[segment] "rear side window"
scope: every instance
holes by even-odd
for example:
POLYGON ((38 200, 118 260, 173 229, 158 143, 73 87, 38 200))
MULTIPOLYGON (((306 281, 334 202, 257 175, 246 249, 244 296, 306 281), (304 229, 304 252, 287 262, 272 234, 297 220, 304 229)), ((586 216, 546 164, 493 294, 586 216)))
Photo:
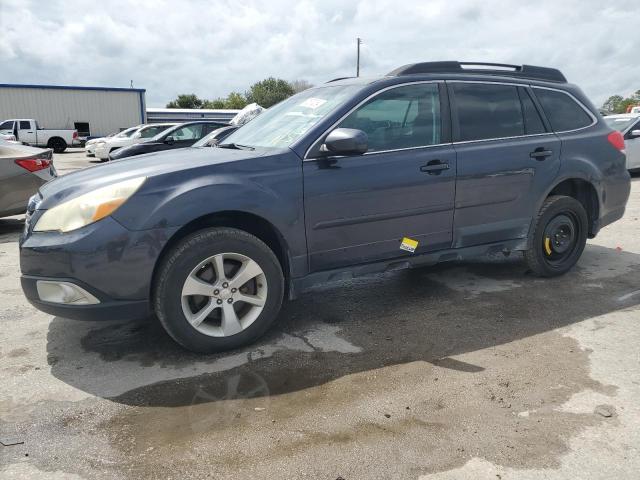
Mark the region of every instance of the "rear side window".
POLYGON ((22 130, 28 130, 31 128, 30 123, 29 121, 20 121, 19 125, 19 129, 22 130))
POLYGON ((437 84, 425 84, 403 86, 390 89, 379 94, 359 107, 341 122, 337 127, 359 129, 368 134, 369 151, 382 151, 433 145, 440 143, 441 127, 439 89, 437 84))
POLYGON ((528 92, 523 88, 519 88, 519 92, 521 100, 525 127, 525 133, 528 135, 541 134, 546 132, 544 125, 539 113, 528 92))
POLYGON ((459 140, 466 141, 512 137, 524 135, 525 130, 523 117, 519 95, 516 86, 466 83, 451 83, 454 96, 455 113, 457 114, 459 130, 459 140))
POLYGON ((535 88, 535 95, 539 100, 546 115, 554 131, 558 132, 579 129, 591 125, 592 119, 579 104, 568 95, 558 91, 535 88))

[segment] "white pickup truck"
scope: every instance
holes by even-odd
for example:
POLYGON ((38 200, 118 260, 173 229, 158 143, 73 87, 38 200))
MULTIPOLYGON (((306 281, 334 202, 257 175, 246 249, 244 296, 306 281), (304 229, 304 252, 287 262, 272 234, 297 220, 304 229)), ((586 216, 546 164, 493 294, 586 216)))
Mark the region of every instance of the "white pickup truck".
POLYGON ((51 148, 56 153, 61 153, 69 146, 79 143, 77 130, 66 130, 43 129, 39 128, 37 122, 33 119, 11 119, 3 121, 0 125, 0 134, 5 135, 13 135, 17 141, 33 146, 51 148))

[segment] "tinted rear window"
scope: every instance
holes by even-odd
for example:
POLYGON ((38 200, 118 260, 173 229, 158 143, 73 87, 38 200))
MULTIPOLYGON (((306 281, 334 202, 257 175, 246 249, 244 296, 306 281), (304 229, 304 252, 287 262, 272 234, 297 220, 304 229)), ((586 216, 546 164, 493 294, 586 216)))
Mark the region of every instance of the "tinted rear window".
POLYGON ((465 83, 453 83, 452 88, 454 95, 459 128, 459 136, 461 141, 465 141, 511 137, 524 135, 524 123, 519 95, 515 86, 465 83))
POLYGON ((591 118, 580 105, 567 94, 557 91, 535 88, 535 94, 539 100, 552 127, 555 132, 573 130, 589 126, 592 122, 591 118))

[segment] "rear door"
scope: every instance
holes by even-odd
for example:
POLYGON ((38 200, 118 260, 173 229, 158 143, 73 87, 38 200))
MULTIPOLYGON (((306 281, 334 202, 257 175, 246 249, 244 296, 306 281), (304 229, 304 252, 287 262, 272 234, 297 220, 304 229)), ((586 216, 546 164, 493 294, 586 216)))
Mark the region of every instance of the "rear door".
POLYGON ((311 272, 422 253, 451 247, 456 158, 449 137, 448 107, 438 92, 445 87, 434 82, 422 82, 391 87, 375 94, 356 108, 332 128, 357 128, 368 134, 369 151, 362 155, 345 156, 311 155, 303 162, 306 229, 311 272), (414 254, 400 248, 404 236, 419 242, 414 254))
POLYGON ((453 135, 458 167, 457 173, 453 241, 453 247, 464 247, 526 237, 539 199, 559 170, 560 164, 560 142, 541 115, 528 87, 500 83, 449 81, 448 86, 452 110, 453 135))

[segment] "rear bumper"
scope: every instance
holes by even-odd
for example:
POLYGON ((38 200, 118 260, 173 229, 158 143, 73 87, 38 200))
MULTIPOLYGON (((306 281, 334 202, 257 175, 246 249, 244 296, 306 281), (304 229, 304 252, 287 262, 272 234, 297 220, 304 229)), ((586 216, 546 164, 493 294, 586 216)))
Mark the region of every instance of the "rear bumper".
POLYGON ((48 314, 70 319, 92 321, 127 320, 135 320, 149 317, 152 313, 148 300, 138 300, 128 301, 111 299, 103 293, 75 279, 28 276, 21 276, 21 285, 26 298, 35 308, 48 314), (37 280, 63 281, 77 284, 91 293, 100 300, 100 304, 84 305, 71 305, 47 302, 40 300, 37 288, 37 280))
POLYGON ((596 225, 596 230, 595 228, 596 233, 602 228, 622 218, 625 211, 625 207, 621 207, 611 211, 606 214, 599 219, 596 225))

